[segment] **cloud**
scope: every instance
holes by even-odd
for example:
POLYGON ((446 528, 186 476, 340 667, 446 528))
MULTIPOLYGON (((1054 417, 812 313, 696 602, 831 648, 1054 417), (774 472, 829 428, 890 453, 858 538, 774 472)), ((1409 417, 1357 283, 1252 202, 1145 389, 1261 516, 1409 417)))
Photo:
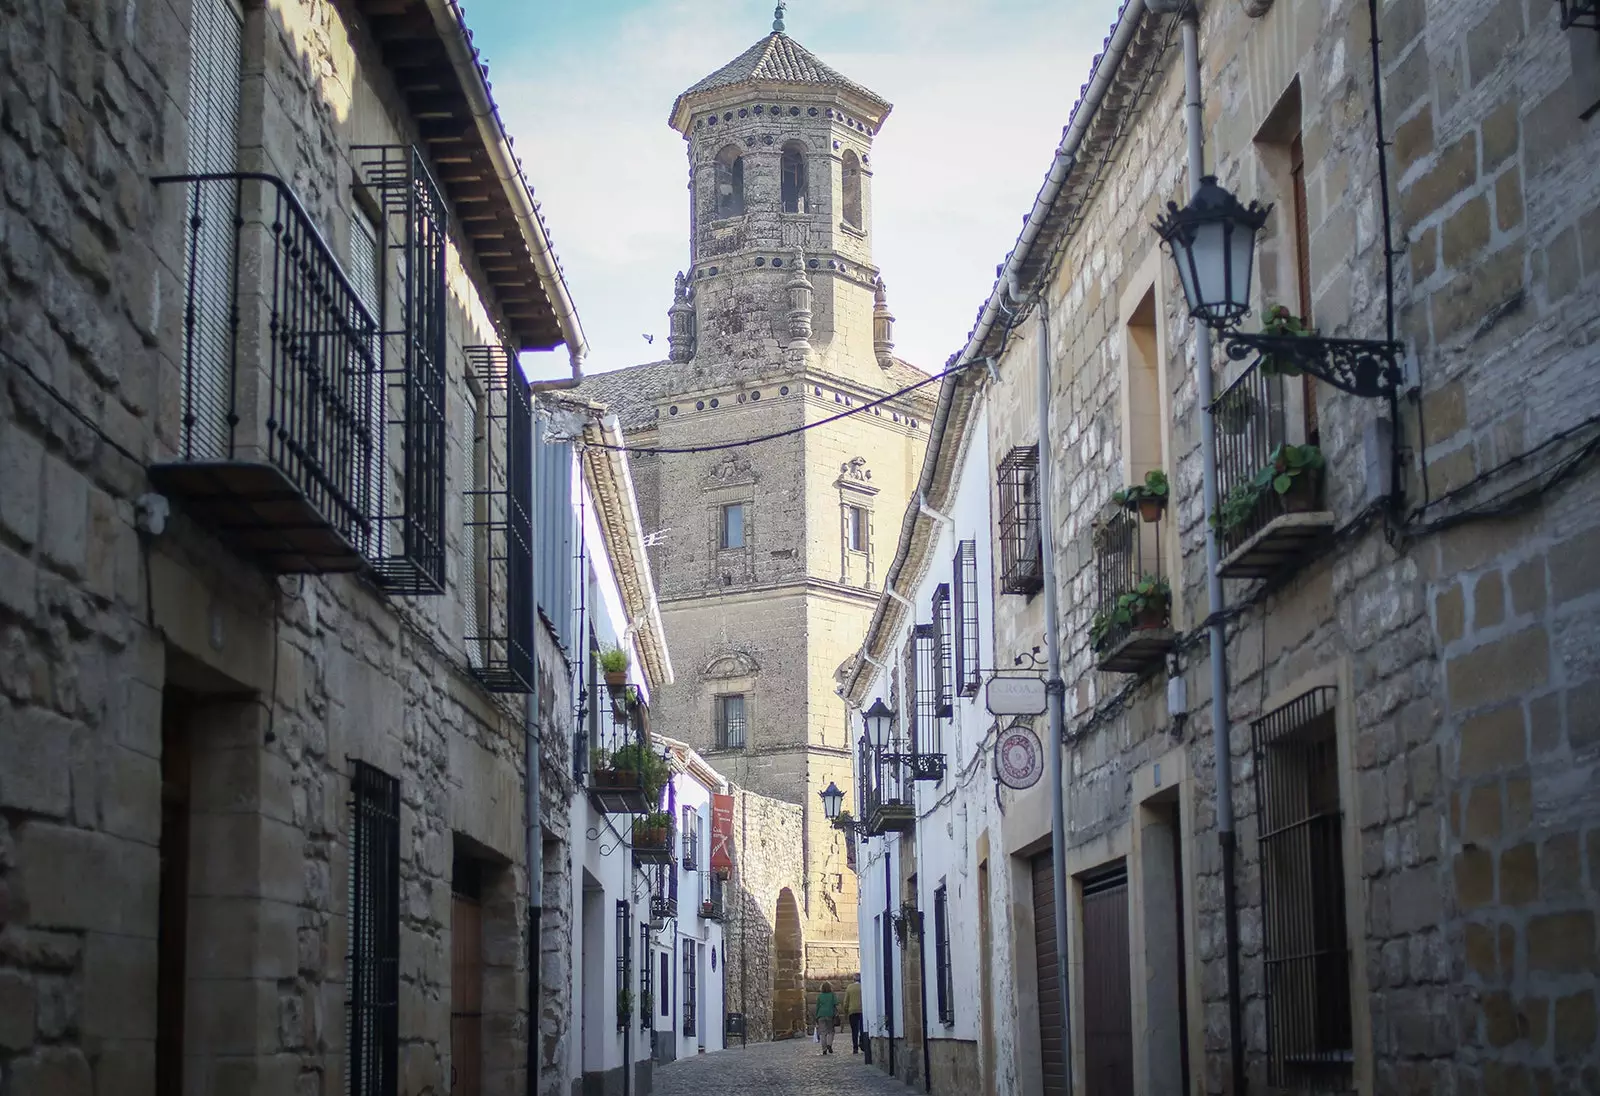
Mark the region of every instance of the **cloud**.
MULTIPOLYGON (((1073 103, 1116 12, 1114 0, 931 0, 925 3, 810 0, 790 7, 787 31, 833 66, 896 104, 874 147, 874 248, 897 318, 897 353, 931 370, 960 348, 1041 183, 1073 103)), ((767 30, 768 3, 740 4, 737 18, 726 14, 731 5, 656 0, 601 17, 586 9, 581 26, 541 26, 537 15, 508 34, 479 34, 477 41, 491 63, 495 94, 538 195, 592 347, 591 370, 614 368, 663 357, 673 274, 688 264, 688 202, 686 144, 666 121, 676 94, 744 50, 767 30)), ((475 23, 505 24, 512 5, 479 0, 469 14, 475 23)), ((555 19, 576 17, 557 3, 555 19)))

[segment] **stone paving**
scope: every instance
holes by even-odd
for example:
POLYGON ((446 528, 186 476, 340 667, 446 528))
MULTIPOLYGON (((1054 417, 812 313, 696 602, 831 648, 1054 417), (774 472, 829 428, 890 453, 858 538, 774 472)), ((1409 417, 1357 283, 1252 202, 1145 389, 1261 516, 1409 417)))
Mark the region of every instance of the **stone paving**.
POLYGON ((842 1041, 836 1036, 834 1055, 823 1056, 818 1045, 809 1039, 757 1044, 699 1056, 657 1067, 652 1096, 865 1096, 906 1096, 914 1090, 874 1067, 864 1066, 861 1056, 850 1054, 849 1032, 845 1030, 842 1041))

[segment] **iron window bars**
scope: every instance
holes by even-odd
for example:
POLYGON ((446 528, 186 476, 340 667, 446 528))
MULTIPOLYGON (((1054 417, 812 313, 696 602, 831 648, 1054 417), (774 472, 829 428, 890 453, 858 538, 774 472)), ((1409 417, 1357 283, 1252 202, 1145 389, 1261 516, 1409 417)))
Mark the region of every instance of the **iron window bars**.
POLYGON ((347 1093, 351 1096, 395 1096, 398 1090, 399 882, 400 806, 399 780, 361 761, 355 761, 351 777, 350 904, 347 986, 347 1093))
POLYGON ((650 960, 651 950, 651 931, 649 923, 642 923, 640 927, 640 961, 639 965, 640 993, 638 1004, 638 1013, 641 1031, 647 1032, 651 1030, 652 1020, 652 965, 650 960))
POLYGON ((678 877, 676 864, 657 864, 652 873, 652 882, 650 911, 652 921, 665 922, 663 921, 677 917, 678 877))
POLYGON ((954 1025, 954 1004, 950 945, 947 908, 947 886, 941 885, 934 892, 934 921, 937 1003, 939 1020, 943 1025, 954 1025))
POLYGON ((1600 3, 1595 0, 1560 0, 1561 25, 1564 30, 1574 27, 1582 27, 1600 31, 1600 3))
POLYGON ((309 214, 284 181, 270 174, 234 172, 157 177, 155 184, 186 187, 182 413, 178 457, 148 470, 157 489, 185 499, 218 533, 277 573, 317 573, 358 570, 374 557, 371 418, 377 374, 373 345, 378 322, 360 298, 309 214))
POLYGON ((959 543, 954 560, 953 588, 954 594, 954 668, 957 692, 964 697, 975 697, 981 688, 979 622, 979 600, 977 582, 976 540, 964 540, 959 543))
POLYGON ((728 694, 715 697, 716 715, 715 739, 718 749, 742 749, 746 744, 747 719, 746 714, 746 697, 742 694, 728 694))
POLYGON ((682 1035, 691 1036, 696 1034, 697 988, 696 981, 697 966, 696 953, 697 949, 694 941, 686 940, 684 945, 683 962, 683 1020, 682 1035))
MULTIPOLYGON (((864 730, 857 741, 857 771, 858 823, 863 827, 867 826, 879 802, 879 792, 873 746, 869 735, 864 730)), ((870 835, 870 831, 862 829, 863 835, 870 835)))
POLYGON ((1353 1085, 1353 1029, 1335 718, 1336 688, 1320 686, 1253 722, 1251 732, 1259 822, 1269 1083, 1303 1091, 1345 1091, 1353 1085))
POLYGON ((686 871, 696 871, 699 858, 699 815, 693 807, 684 806, 682 811, 683 845, 682 867, 686 871))
POLYGON ((936 719, 953 717, 953 683, 955 672, 952 650, 952 618, 950 584, 941 584, 935 590, 932 600, 933 658, 933 677, 936 719))
MULTIPOLYGON (((1214 400, 1210 409, 1216 421, 1218 483, 1217 488, 1219 504, 1227 501, 1236 491, 1244 490, 1267 463, 1272 452, 1286 440, 1286 414, 1282 384, 1264 372, 1258 359, 1214 400)), ((1219 529, 1223 555, 1233 552, 1284 510, 1276 491, 1265 491, 1251 516, 1241 524, 1219 529)))
POLYGON ((403 594, 439 594, 445 583, 446 312, 445 260, 447 237, 447 211, 439 189, 417 149, 410 145, 354 146, 364 184, 375 194, 384 214, 386 246, 400 272, 400 326, 381 330, 380 370, 383 383, 372 419, 379 438, 374 450, 374 487, 376 494, 377 575, 385 587, 403 594), (386 448, 392 432, 397 432, 399 468, 386 448), (399 343, 399 363, 391 361, 388 346, 399 343))
POLYGON ((474 676, 493 692, 530 693, 533 687, 533 524, 532 520, 533 426, 531 396, 513 348, 503 345, 465 347, 466 357, 483 383, 486 467, 474 470, 465 492, 464 555, 468 563, 462 583, 462 600, 467 609, 467 636, 474 676), (486 482, 477 482, 478 471, 486 472, 486 482))
POLYGON ((1043 588, 1043 572, 1040 506, 1038 476, 1039 460, 1038 445, 1013 448, 1003 459, 998 469, 999 509, 999 534, 1001 553, 1001 592, 1030 595, 1043 588))
POLYGON ((625 699, 609 703, 602 697, 592 698, 592 738, 589 744, 589 769, 588 790, 592 802, 604 813, 643 813, 656 809, 656 804, 647 802, 644 790, 643 769, 650 746, 644 723, 644 707, 630 686, 625 699))
POLYGON ((936 626, 932 624, 918 624, 913 627, 912 642, 913 655, 909 664, 913 671, 908 682, 908 711, 913 718, 907 733, 912 753, 904 761, 909 767, 913 780, 940 781, 944 775, 945 759, 942 747, 942 722, 940 706, 940 684, 938 676, 939 654, 937 644, 936 626))
POLYGON ((617 999, 616 1018, 618 1031, 625 1030, 631 1018, 632 1008, 628 998, 631 994, 631 919, 629 904, 626 900, 618 900, 615 904, 616 932, 616 975, 617 999))
POLYGON ((703 919, 720 922, 725 918, 725 903, 726 885, 720 876, 712 872, 706 874, 706 888, 701 892, 706 895, 702 902, 700 913, 703 919))

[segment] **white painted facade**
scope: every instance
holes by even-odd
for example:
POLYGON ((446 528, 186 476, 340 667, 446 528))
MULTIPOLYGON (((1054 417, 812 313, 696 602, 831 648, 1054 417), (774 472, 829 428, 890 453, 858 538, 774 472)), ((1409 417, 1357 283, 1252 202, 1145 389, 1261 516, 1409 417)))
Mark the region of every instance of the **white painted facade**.
MULTIPOLYGON (((966 697, 957 682, 950 717, 939 721, 946 766, 942 780, 914 781, 916 893, 904 893, 902 836, 892 833, 865 839, 859 852, 863 1007, 866 1026, 874 1036, 888 1036, 891 1020, 897 1044, 904 1039, 908 1014, 901 944, 884 926, 908 899, 923 915, 927 1039, 936 1046, 941 1039, 980 1045, 983 1069, 1010 1061, 1014 1017, 997 1014, 1010 1011, 1011 977, 1007 962, 989 962, 990 956, 1010 954, 1007 878, 993 761, 997 719, 987 712, 982 686, 966 697), (940 1016, 934 896, 945 887, 950 978, 946 1020, 940 1016), (980 867, 992 849, 995 857, 987 897, 988 917, 980 917, 980 867), (885 1008, 885 948, 889 950, 892 1008, 885 1008)), ((932 622, 936 589, 956 581, 956 557, 961 541, 974 541, 977 578, 978 667, 985 682, 994 668, 992 480, 986 409, 980 401, 959 438, 945 439, 957 447, 948 510, 934 514, 937 532, 922 557, 921 575, 899 574, 894 593, 910 605, 886 650, 894 654, 881 665, 869 663, 856 690, 862 710, 878 698, 891 703, 891 680, 915 625, 932 622)), ((899 684, 897 720, 905 721, 909 699, 899 684)), ((921 1053, 911 1065, 913 1076, 921 1075, 921 1053)), ((897 1060, 895 1074, 906 1076, 907 1064, 897 1060)), ((862 733, 858 708, 852 732, 862 733)), ((902 1059, 908 1052, 902 1043, 895 1052, 902 1059)))

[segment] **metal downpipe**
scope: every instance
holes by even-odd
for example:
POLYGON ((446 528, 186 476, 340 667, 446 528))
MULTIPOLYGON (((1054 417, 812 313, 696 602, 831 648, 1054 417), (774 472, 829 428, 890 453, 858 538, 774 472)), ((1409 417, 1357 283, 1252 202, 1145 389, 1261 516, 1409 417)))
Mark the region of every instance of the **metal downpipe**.
POLYGON ((1069 1096, 1073 1091, 1073 1055, 1068 974, 1064 741, 1064 684, 1061 674, 1058 600, 1054 551, 1054 520, 1051 488, 1050 413, 1051 373, 1048 293, 1042 290, 1037 295, 1039 323, 1038 375, 1039 487, 1047 660, 1047 695, 1050 737, 1052 882, 1055 907, 1055 938, 1057 975, 1061 998, 1061 1029, 1065 1087, 1069 1096))
POLYGON ((888 840, 885 836, 884 870, 885 888, 885 906, 884 921, 882 925, 884 957, 883 965, 885 1018, 887 1035, 888 1071, 890 1076, 895 1076, 895 1027, 893 1009, 893 979, 892 880, 892 856, 888 840))
MULTIPOLYGON (((1213 741, 1216 770, 1216 816, 1221 855, 1232 1088, 1234 1096, 1242 1096, 1246 1088, 1240 972, 1236 863, 1237 845, 1232 796, 1231 736, 1228 709, 1224 585, 1218 571, 1220 552, 1213 520, 1218 510, 1215 418, 1209 411, 1214 395, 1211 331, 1203 324, 1194 321, 1197 357, 1197 397, 1206 412, 1202 417, 1201 442, 1204 505, 1206 517, 1206 573, 1209 608, 1209 658, 1211 674, 1213 741)), ((1191 197, 1205 174, 1197 16, 1192 7, 1183 15, 1181 27, 1185 69, 1185 120, 1191 197)))

